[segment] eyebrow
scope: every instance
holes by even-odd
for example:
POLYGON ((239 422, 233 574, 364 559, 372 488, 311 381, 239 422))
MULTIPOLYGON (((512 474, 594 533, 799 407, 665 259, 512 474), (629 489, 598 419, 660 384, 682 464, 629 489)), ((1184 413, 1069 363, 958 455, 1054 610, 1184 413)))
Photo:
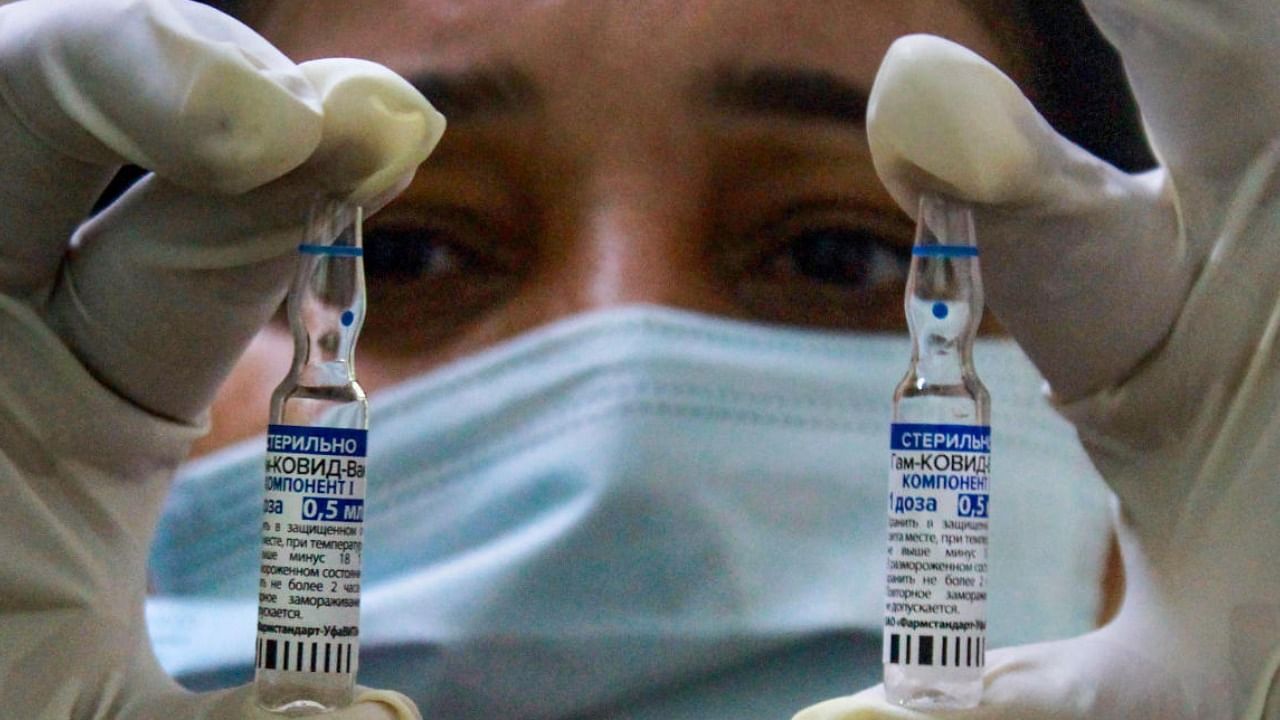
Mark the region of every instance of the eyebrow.
POLYGON ((408 80, 451 122, 484 119, 529 110, 541 104, 541 96, 534 81, 526 74, 510 66, 501 65, 460 72, 428 71, 412 75, 408 80))
POLYGON ((868 101, 868 91, 828 71, 778 66, 762 66, 751 68, 720 67, 712 75, 709 89, 704 90, 711 106, 719 110, 754 115, 774 116, 799 120, 825 121, 856 125, 864 125, 868 101))
MULTIPOLYGON (((762 66, 751 68, 721 67, 712 73, 708 81, 697 85, 699 101, 721 111, 743 114, 864 125, 868 98, 867 90, 828 71, 778 66, 762 66)), ((430 71, 414 74, 409 80, 451 122, 486 119, 535 109, 543 100, 537 85, 530 76, 507 64, 460 72, 430 71)))

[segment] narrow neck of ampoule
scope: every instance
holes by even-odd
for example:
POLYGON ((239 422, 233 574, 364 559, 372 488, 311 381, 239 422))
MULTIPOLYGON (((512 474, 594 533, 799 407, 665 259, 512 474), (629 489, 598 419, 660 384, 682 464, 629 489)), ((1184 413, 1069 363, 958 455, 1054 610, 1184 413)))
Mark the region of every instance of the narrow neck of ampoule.
POLYGON ((304 387, 346 386, 355 383, 354 355, 357 341, 365 316, 365 295, 362 238, 362 208, 331 202, 318 202, 313 210, 306 240, 299 247, 299 266, 289 298, 288 314, 295 345, 294 362, 290 375, 297 385, 304 387))
POLYGON ((915 238, 905 300, 906 315, 913 343, 912 364, 917 385, 959 385, 975 378, 972 355, 973 343, 983 311, 983 295, 972 215, 969 206, 927 193, 921 197, 915 238))

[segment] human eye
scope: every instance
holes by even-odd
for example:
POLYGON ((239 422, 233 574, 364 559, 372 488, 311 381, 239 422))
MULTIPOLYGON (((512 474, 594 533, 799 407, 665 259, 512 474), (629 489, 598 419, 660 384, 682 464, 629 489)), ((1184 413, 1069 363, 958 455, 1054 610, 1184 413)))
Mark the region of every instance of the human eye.
POLYGON ((447 339, 454 332, 498 306, 515 291, 527 263, 510 231, 478 211, 465 207, 413 204, 392 206, 370 219, 364 227, 365 271, 370 305, 364 333, 369 343, 397 353, 419 353, 447 339))
POLYGON ((750 315, 769 322, 830 328, 886 330, 903 328, 901 300, 909 265, 912 227, 908 219, 898 213, 833 203, 792 205, 742 241, 748 250, 741 256, 736 280, 737 296, 750 315))
POLYGON ((371 221, 365 229, 365 271, 370 285, 389 285, 413 283, 441 284, 466 276, 498 274, 504 271, 501 263, 475 238, 484 231, 479 222, 464 213, 438 213, 371 221))
POLYGON ((784 246, 767 259, 763 268, 765 275, 777 280, 822 285, 851 292, 868 293, 897 286, 902 282, 909 259, 901 249, 888 244, 874 230, 860 226, 831 222, 798 229, 786 239, 784 246))

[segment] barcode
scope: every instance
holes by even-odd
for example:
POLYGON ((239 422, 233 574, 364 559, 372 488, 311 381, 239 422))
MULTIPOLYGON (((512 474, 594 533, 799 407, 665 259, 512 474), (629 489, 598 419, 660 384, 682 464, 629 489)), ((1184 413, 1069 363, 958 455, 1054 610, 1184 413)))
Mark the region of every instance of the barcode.
POLYGON ((949 635, 919 635, 892 633, 887 637, 886 660, 889 664, 946 667, 982 667, 985 663, 985 637, 949 635))
POLYGON ((356 642, 330 642, 281 640, 259 637, 257 643, 255 665, 258 669, 308 672, 339 673, 350 673, 354 671, 357 652, 356 642))

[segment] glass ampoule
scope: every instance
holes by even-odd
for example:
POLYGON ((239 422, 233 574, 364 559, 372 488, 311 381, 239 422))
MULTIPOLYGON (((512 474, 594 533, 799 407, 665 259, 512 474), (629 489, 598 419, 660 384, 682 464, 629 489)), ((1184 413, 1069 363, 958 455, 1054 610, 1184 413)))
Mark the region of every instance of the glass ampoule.
POLYGON ((968 708, 980 703, 986 644, 986 594, 990 444, 990 398, 973 365, 972 350, 983 310, 983 293, 971 208, 933 194, 922 196, 904 303, 913 346, 909 369, 893 396, 884 654, 884 686, 889 702, 922 709, 968 708))
POLYGON ((258 632, 255 659, 255 692, 259 706, 286 716, 311 715, 345 707, 352 704, 359 653, 358 631, 368 417, 367 397, 355 377, 354 352, 365 314, 366 293, 363 269, 362 208, 322 199, 313 208, 288 298, 288 314, 295 349, 292 367, 271 397, 263 512, 258 632))

